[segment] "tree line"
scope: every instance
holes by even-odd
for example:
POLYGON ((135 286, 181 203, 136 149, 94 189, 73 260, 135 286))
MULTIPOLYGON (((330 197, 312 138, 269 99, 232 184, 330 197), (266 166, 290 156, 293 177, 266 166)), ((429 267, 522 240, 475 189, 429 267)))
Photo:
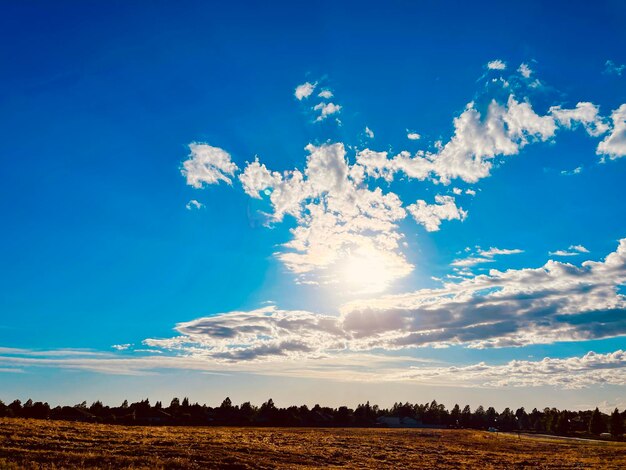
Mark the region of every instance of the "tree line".
POLYGON ((181 400, 173 398, 167 407, 158 401, 152 406, 148 399, 130 404, 126 400, 119 406, 108 407, 98 400, 89 406, 85 402, 72 406, 58 406, 51 408, 48 403, 16 400, 6 406, 0 399, 0 417, 64 420, 133 425, 205 425, 228 426, 333 427, 437 427, 545 433, 560 435, 584 435, 599 436, 605 433, 616 439, 623 439, 626 410, 621 412, 617 408, 610 414, 602 413, 599 409, 582 411, 559 410, 555 408, 534 409, 528 413, 523 406, 514 411, 508 407, 499 412, 493 407, 478 406, 473 411, 468 404, 462 408, 457 404, 450 410, 435 401, 423 404, 396 403, 390 408, 381 408, 368 402, 353 409, 346 406, 335 408, 316 405, 311 408, 305 405, 282 408, 275 405, 271 398, 259 407, 247 402, 236 406, 227 397, 218 408, 190 402, 188 398, 181 400))

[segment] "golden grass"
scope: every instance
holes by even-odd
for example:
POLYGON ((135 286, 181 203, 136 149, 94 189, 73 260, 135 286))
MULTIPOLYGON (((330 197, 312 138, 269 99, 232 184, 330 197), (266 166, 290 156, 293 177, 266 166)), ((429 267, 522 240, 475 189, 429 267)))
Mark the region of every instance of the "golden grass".
POLYGON ((43 468, 49 469, 122 468, 173 468, 190 469, 219 468, 242 469, 299 468, 357 468, 361 469, 406 468, 626 468, 626 443, 602 443, 523 438, 469 430, 385 429, 230 428, 222 427, 134 427, 0 418, 0 469, 43 468))

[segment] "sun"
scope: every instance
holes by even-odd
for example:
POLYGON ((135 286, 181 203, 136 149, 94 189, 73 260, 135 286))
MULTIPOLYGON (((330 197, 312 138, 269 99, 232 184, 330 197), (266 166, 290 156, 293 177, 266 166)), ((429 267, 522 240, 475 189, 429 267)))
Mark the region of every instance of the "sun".
POLYGON ((396 272, 390 268, 390 261, 386 253, 382 253, 375 250, 360 249, 350 253, 338 263, 338 279, 341 284, 355 293, 377 293, 386 290, 393 281, 398 277, 396 272))

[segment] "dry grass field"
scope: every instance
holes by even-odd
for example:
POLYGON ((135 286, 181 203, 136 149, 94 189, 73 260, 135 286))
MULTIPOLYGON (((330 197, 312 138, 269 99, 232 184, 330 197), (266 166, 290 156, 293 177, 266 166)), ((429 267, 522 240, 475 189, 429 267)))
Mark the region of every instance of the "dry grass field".
POLYGON ((223 428, 201 427, 132 427, 0 418, 0 469, 51 468, 180 468, 185 469, 234 468, 359 468, 363 469, 402 468, 626 468, 626 443, 586 442, 528 438, 466 430, 382 429, 223 428))

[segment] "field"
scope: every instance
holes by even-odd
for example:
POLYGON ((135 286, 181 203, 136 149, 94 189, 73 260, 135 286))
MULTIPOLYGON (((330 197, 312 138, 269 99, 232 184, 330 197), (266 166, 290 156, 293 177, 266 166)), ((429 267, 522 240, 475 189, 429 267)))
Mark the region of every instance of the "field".
POLYGON ((396 429, 332 429, 189 427, 132 427, 0 418, 0 469, 45 468, 178 468, 186 469, 223 468, 380 468, 626 468, 626 443, 568 441, 525 437, 464 430, 396 429))

